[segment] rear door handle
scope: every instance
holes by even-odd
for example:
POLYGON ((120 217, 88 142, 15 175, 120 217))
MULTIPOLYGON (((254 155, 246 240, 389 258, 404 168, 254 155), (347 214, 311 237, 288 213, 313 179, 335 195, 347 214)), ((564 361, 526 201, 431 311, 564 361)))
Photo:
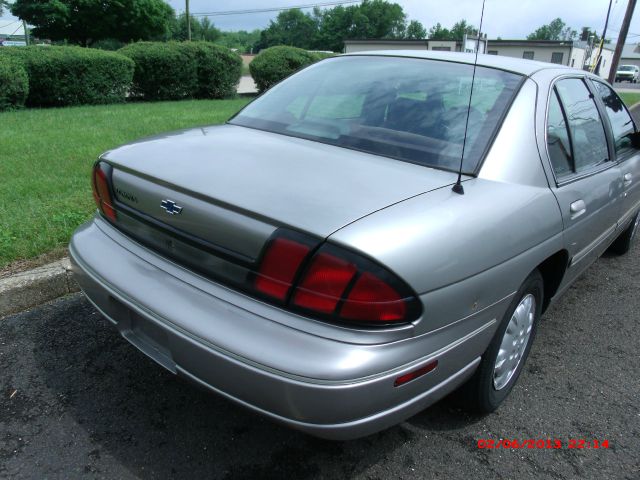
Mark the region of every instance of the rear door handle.
POLYGON ((625 178, 624 179, 623 183, 625 187, 627 187, 632 184, 633 179, 633 175, 630 173, 626 173, 623 178, 625 178))
POLYGON ((571 218, 574 219, 582 215, 586 212, 586 205, 583 199, 574 201, 575 202, 571 203, 570 208, 571 218))

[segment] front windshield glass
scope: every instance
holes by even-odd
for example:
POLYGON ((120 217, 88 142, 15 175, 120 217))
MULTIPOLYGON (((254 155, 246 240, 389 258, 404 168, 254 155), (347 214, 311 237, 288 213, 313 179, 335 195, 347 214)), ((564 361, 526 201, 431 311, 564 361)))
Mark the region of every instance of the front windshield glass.
POLYGON ((632 71, 634 70, 634 66, 628 65, 622 65, 619 69, 619 71, 632 71))
MULTIPOLYGON (((234 124, 317 141, 434 167, 458 171, 466 123, 473 65, 433 60, 397 57, 371 56, 347 56, 329 59, 318 63, 284 81, 254 101, 229 122, 234 124)), ((520 75, 478 65, 473 89, 463 167, 464 172, 473 173, 522 79, 520 75)))

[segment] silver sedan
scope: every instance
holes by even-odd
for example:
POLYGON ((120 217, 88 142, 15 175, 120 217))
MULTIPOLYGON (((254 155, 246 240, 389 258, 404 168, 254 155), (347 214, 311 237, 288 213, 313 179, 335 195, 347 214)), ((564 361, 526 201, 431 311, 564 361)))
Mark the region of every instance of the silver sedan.
POLYGON ((104 153, 95 164, 92 178, 98 214, 75 232, 70 245, 75 275, 85 294, 127 340, 168 370, 271 418, 319 437, 345 439, 366 435, 403 421, 458 388, 471 409, 492 412, 506 399, 522 371, 544 310, 605 250, 627 253, 637 230, 640 201, 640 161, 638 133, 626 107, 607 83, 589 73, 549 64, 488 55, 478 57, 459 53, 394 51, 347 55, 324 60, 286 79, 246 107, 224 125, 180 131, 138 141, 104 153))

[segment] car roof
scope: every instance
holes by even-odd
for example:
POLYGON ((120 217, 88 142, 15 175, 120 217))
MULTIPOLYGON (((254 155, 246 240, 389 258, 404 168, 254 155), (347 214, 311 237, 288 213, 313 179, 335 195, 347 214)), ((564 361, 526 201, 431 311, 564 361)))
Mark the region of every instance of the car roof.
MULTIPOLYGON (((562 73, 573 71, 584 73, 580 70, 575 69, 562 65, 497 55, 479 54, 477 57, 477 65, 505 70, 529 76, 538 71, 544 69, 549 69, 562 70, 562 73)), ((449 52, 444 51, 422 50, 375 50, 349 53, 344 56, 387 56, 419 58, 474 64, 477 56, 473 53, 449 52)))

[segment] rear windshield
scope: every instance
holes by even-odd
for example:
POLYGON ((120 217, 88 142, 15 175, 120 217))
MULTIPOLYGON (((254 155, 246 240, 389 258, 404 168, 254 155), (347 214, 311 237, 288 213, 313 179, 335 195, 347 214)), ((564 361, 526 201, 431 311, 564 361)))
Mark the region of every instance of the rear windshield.
MULTIPOLYGON (((349 148, 443 169, 457 171, 460 165, 473 69, 473 65, 423 59, 374 56, 348 56, 325 60, 287 79, 247 106, 230 123, 349 148)), ((484 67, 477 67, 464 156, 463 172, 473 173, 522 79, 520 75, 484 67)))

